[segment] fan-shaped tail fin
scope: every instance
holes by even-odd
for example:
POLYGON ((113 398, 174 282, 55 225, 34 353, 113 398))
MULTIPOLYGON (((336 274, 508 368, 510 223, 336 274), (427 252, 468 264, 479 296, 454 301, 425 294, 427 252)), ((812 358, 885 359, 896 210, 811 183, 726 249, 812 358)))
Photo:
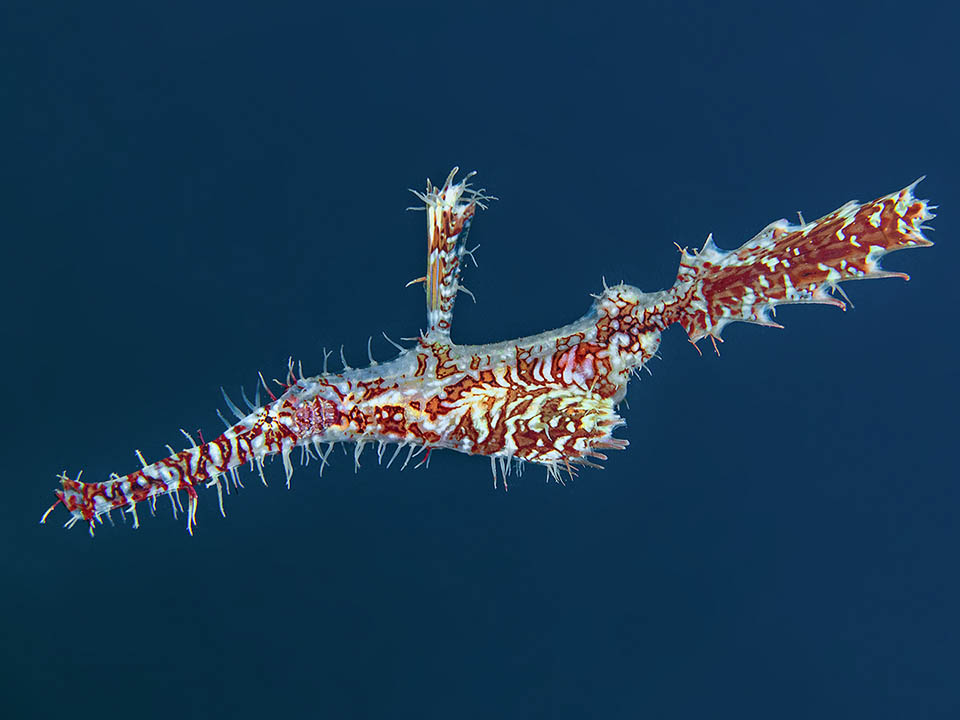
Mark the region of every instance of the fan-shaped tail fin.
POLYGON ((846 304, 828 293, 844 281, 885 277, 909 278, 904 273, 882 271, 879 261, 883 255, 897 250, 933 245, 924 235, 924 221, 934 217, 928 202, 914 197, 914 190, 921 178, 902 190, 865 204, 850 202, 818 220, 796 226, 783 219, 773 223, 735 251, 720 251, 710 237, 699 252, 691 255, 684 249, 676 283, 668 292, 663 315, 664 325, 676 322, 684 326, 693 344, 707 336, 718 338, 728 322, 741 321, 779 327, 771 318, 770 311, 777 305, 789 303, 825 303, 844 308, 846 304))

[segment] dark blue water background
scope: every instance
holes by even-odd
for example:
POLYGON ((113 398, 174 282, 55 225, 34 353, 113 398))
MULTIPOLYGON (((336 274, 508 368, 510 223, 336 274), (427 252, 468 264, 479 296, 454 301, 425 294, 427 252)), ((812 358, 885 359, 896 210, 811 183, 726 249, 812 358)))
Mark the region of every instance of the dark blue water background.
POLYGON ((958 255, 956 13, 943 3, 740 4, 719 9, 673 3, 422 7, 132 3, 10 3, 1 12, 3 331, 4 443, 0 684, 4 717, 827 718, 957 717, 960 710, 956 344, 958 255), (453 331, 458 342, 496 341, 561 325, 583 314, 604 277, 652 290, 671 285, 679 257, 673 244, 698 245, 710 230, 721 247, 735 247, 779 216, 816 218, 851 198, 870 199, 929 174, 919 193, 943 204, 934 249, 892 255, 885 264, 915 278, 847 285, 856 309, 781 308, 782 331, 731 325, 720 357, 696 355, 677 327, 665 334, 661 360, 629 392, 629 449, 563 488, 535 469, 495 492, 486 460, 436 452, 427 471, 379 469, 368 450, 359 474, 338 450, 322 480, 313 465, 297 472, 289 493, 275 464, 266 489, 252 478, 220 519, 212 490, 203 494, 195 538, 164 510, 138 530, 104 528, 96 535, 37 524, 62 469, 92 479, 136 468, 135 447, 153 461, 182 442, 178 427, 216 434, 219 387, 252 389, 257 371, 280 378, 290 355, 319 372, 324 344, 360 365, 370 334, 377 358, 393 357, 380 335, 413 336, 424 323, 423 292, 403 285, 424 272, 424 217, 404 211, 428 175, 439 182, 454 163, 473 170, 499 200, 473 224, 480 266, 464 278, 479 302, 460 299, 453 331))

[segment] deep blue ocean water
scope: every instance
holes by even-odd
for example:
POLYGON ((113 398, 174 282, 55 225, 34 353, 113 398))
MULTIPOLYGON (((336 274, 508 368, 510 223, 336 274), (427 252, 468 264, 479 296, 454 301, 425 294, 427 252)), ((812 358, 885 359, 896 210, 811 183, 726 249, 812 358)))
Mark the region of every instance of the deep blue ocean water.
POLYGON ((957 429, 957 12, 943 3, 673 4, 346 6, 132 3, 7 3, 0 10, 2 168, 4 469, 0 619, 0 712, 4 717, 697 718, 960 718, 957 429), (464 277, 478 303, 458 302, 453 339, 470 344, 534 333, 580 317, 604 278, 655 290, 673 283, 678 244, 697 246, 710 231, 720 247, 734 248, 777 217, 820 216, 852 198, 872 199, 928 174, 918 193, 942 206, 932 249, 891 255, 884 264, 914 278, 845 285, 856 309, 781 307, 782 332, 737 324, 725 330, 721 356, 698 356, 677 327, 666 333, 652 375, 632 384, 624 412, 630 448, 564 486, 549 484, 537 468, 494 491, 487 460, 440 452, 419 471, 378 468, 369 449, 358 474, 338 450, 322 480, 315 465, 298 470, 288 493, 279 464, 269 466, 269 489, 250 476, 221 519, 212 490, 203 494, 194 538, 163 504, 139 529, 62 530, 63 509, 40 527, 60 470, 92 479, 136 468, 136 447, 153 461, 183 442, 177 428, 218 433, 219 387, 253 389, 257 371, 280 378, 290 354, 318 373, 325 345, 362 364, 370 334, 377 358, 393 357, 380 333, 414 336, 425 320, 423 292, 403 285, 424 272, 424 222, 406 188, 442 180, 453 164, 480 171, 478 180, 500 198, 472 226, 480 267, 464 277))

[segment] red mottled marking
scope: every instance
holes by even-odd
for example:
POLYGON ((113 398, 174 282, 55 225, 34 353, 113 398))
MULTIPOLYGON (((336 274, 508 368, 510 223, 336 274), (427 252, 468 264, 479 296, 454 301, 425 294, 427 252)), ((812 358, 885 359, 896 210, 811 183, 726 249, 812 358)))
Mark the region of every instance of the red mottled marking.
POLYGON ((386 380, 379 378, 373 381, 357 383, 357 388, 361 393, 361 400, 366 401, 371 400, 399 386, 396 382, 389 385, 385 385, 386 380))
POLYGON ((435 372, 437 379, 443 380, 451 375, 458 373, 460 370, 455 360, 451 358, 449 345, 434 344, 430 348, 436 360, 436 367, 435 372))
POLYGON ((417 368, 413 375, 416 377, 422 377, 425 373, 427 365, 427 356, 422 353, 417 353, 417 368))
POLYGON ((417 423, 410 423, 408 426, 408 432, 422 444, 433 444, 438 442, 443 438, 440 434, 434 431, 426 430, 422 430, 417 423))
POLYGON ((406 436, 407 430, 406 418, 405 414, 404 407, 400 405, 386 405, 375 408, 374 414, 380 432, 400 438, 406 436))

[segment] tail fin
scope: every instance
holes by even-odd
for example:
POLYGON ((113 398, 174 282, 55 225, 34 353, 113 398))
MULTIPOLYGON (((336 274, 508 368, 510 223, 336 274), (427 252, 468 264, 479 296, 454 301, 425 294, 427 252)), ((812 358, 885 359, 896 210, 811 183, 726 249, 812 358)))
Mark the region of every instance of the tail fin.
POLYGON ((684 249, 676 282, 669 291, 664 312, 665 325, 675 322, 682 324, 693 344, 708 335, 718 339, 726 323, 737 321, 781 327, 771 319, 770 312, 776 305, 790 303, 823 303, 845 308, 845 304, 828 293, 840 283, 850 280, 889 277, 909 278, 906 274, 882 271, 878 262, 883 255, 896 250, 933 245, 923 234, 923 222, 934 217, 928 202, 916 198, 913 193, 921 178, 904 189, 863 205, 852 201, 818 220, 800 225, 793 225, 784 220, 775 221, 736 251, 719 251, 710 237, 698 253, 691 255, 684 249))

